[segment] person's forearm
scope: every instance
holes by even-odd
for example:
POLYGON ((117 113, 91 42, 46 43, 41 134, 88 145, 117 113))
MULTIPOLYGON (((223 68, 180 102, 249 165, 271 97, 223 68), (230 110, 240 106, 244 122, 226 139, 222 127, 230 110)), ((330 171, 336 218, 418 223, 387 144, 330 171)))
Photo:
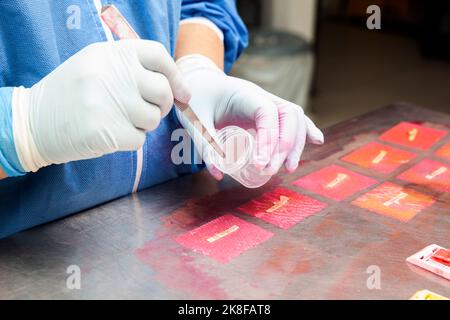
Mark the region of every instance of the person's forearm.
POLYGON ((184 56, 194 54, 200 54, 212 60, 222 71, 224 67, 224 46, 223 42, 213 30, 204 24, 196 23, 187 23, 180 25, 179 33, 177 41, 175 59, 177 60, 184 56))
POLYGON ((6 175, 0 167, 0 180, 1 180, 7 177, 6 175))

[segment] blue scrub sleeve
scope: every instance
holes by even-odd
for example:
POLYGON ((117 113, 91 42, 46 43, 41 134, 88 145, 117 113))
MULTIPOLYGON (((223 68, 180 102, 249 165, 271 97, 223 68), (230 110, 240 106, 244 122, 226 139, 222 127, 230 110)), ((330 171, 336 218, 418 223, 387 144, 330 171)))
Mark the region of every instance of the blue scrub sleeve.
POLYGON ((13 88, 9 87, 2 87, 0 90, 0 166, 8 177, 20 176, 25 174, 25 173, 19 161, 15 147, 13 134, 12 121, 12 100, 13 88))
POLYGON ((237 11, 236 7, 235 0, 216 0, 210 1, 188 0, 182 0, 181 20, 194 17, 203 17, 208 19, 217 25, 222 31, 224 35, 225 55, 225 72, 229 72, 233 64, 238 58, 242 52, 248 45, 248 33, 246 28, 237 11))

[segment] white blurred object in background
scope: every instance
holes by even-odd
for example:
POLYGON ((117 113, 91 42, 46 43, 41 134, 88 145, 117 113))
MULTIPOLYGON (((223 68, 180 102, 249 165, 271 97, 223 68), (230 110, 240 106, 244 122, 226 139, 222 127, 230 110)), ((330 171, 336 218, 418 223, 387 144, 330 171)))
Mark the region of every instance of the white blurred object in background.
POLYGON ((266 90, 284 99, 299 105, 307 112, 310 89, 312 80, 314 61, 314 56, 309 43, 303 38, 298 35, 282 31, 266 30, 251 30, 250 45, 235 65, 232 71, 232 75, 241 78, 254 82, 266 90))

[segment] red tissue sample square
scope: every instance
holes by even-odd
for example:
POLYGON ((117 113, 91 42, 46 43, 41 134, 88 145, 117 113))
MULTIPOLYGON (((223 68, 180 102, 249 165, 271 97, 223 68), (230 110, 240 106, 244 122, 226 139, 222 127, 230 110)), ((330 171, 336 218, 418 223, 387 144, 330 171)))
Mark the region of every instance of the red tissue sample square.
POLYGON ((267 222, 275 225, 283 229, 288 229, 305 218, 314 214, 327 206, 326 204, 304 195, 302 195, 285 188, 279 187, 270 192, 265 193, 260 197, 245 204, 238 208, 243 212, 261 219, 267 222))
POLYGON ((410 220, 421 211, 435 202, 433 198, 429 196, 401 186, 386 182, 375 188, 352 202, 355 205, 365 209, 406 222, 410 220))
POLYGON ((375 142, 371 142, 347 155, 342 158, 341 160, 352 163, 364 168, 371 169, 386 174, 391 172, 403 164, 406 163, 416 156, 415 154, 375 142))
POLYGON ((359 174, 339 166, 335 165, 331 165, 320 170, 312 173, 293 182, 296 185, 330 198, 340 201, 363 189, 364 189, 376 183, 377 181, 371 178, 359 174))
POLYGON ((441 157, 445 158, 450 159, 450 142, 444 145, 444 146, 437 150, 436 154, 441 157))
POLYGON ((228 214, 220 217, 178 237, 176 241, 183 246, 210 257, 222 263, 226 263, 239 255, 245 251, 267 240, 273 236, 272 233, 236 217, 228 214))
POLYGON ((433 160, 425 159, 406 171, 399 175, 397 178, 402 180, 416 184, 423 185, 432 188, 436 190, 450 193, 450 166, 433 160))
POLYGON ((440 249, 430 258, 433 259, 433 260, 450 267, 450 250, 442 249, 440 249))
POLYGON ((407 122, 401 122, 381 135, 379 138, 380 140, 387 141, 409 147, 422 150, 427 150, 439 140, 447 134, 447 131, 432 128, 407 122))

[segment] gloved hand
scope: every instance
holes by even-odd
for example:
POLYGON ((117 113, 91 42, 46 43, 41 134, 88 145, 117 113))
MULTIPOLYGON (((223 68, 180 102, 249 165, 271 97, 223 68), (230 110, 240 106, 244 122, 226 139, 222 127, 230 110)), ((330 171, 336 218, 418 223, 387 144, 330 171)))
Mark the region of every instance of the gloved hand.
POLYGON ((97 157, 118 151, 128 151, 140 149, 145 140, 145 132, 157 128, 161 118, 167 115, 173 104, 174 97, 183 102, 189 101, 190 94, 175 63, 162 44, 157 42, 144 40, 122 40, 124 41, 96 43, 88 46, 70 58, 31 88, 16 88, 14 92, 13 118, 14 140, 18 156, 25 171, 35 171, 44 166, 97 157))
MULTIPOLYGON (((322 144, 324 140, 323 134, 303 112, 302 108, 267 92, 251 82, 226 75, 209 59, 200 55, 189 55, 178 60, 177 64, 192 92, 191 106, 199 118, 211 133, 228 125, 236 125, 245 129, 256 128, 257 159, 254 159, 255 163, 269 174, 275 174, 284 163, 288 171, 292 172, 297 168, 306 140, 315 144, 322 144)), ((212 165, 207 157, 206 141, 199 139, 194 139, 198 152, 203 158, 211 174, 219 180, 223 177, 222 173, 212 165)), ((182 124, 192 136, 195 135, 194 128, 177 109, 177 114, 182 124)))

